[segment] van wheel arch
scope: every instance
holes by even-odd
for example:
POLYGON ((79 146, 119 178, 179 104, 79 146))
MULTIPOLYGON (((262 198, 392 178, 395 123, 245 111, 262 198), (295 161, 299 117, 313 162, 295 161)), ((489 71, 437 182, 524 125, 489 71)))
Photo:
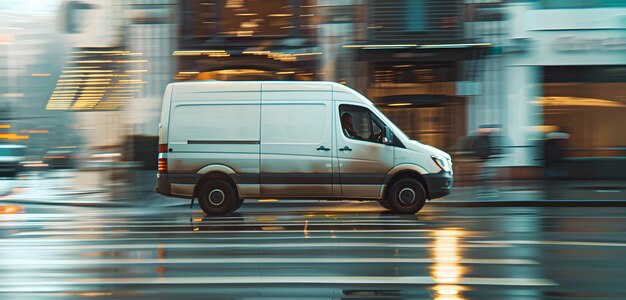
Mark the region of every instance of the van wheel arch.
POLYGON ((203 175, 196 183, 194 187, 193 198, 197 198, 200 187, 207 182, 213 180, 223 180, 229 183, 233 189, 237 198, 239 198, 239 196, 237 186, 233 179, 228 175, 224 173, 220 172, 210 172, 208 173, 203 175))
POLYGON ((386 185, 385 188, 383 195, 383 199, 387 199, 388 198, 388 194, 394 184, 398 181, 405 178, 409 178, 417 180, 424 188, 424 189, 426 193, 427 199, 431 199, 429 197, 430 194, 426 182, 423 177, 419 173, 411 171, 403 171, 393 175, 393 176, 386 185))

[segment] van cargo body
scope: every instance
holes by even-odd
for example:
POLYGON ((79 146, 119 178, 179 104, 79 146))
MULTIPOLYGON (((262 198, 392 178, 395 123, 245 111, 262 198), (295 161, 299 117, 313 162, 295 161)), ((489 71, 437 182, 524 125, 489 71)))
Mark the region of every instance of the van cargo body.
POLYGON ((269 81, 243 82, 195 81, 168 84, 165 92, 159 129, 158 185, 156 191, 164 195, 199 199, 200 207, 208 214, 223 214, 236 210, 246 198, 315 199, 339 200, 343 199, 376 200, 384 207, 402 213, 414 213, 420 210, 427 199, 439 198, 450 193, 453 181, 450 155, 442 151, 410 139, 378 110, 370 101, 355 91, 343 85, 330 82, 279 82, 269 81))

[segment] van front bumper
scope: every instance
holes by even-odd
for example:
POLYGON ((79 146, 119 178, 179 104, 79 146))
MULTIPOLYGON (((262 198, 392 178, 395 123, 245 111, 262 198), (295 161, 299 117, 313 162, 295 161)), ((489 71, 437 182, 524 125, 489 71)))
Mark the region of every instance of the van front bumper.
POLYGON ((451 193, 453 185, 453 177, 451 172, 440 171, 439 173, 431 174, 424 174, 422 175, 427 185, 427 189, 429 194, 429 199, 434 199, 443 197, 451 193))

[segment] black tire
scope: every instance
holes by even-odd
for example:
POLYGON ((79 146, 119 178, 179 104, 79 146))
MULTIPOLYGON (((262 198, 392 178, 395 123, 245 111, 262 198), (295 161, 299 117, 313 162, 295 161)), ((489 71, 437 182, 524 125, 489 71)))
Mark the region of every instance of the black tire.
POLYGON ((393 210, 399 213, 406 214, 415 214, 423 207, 426 201, 426 193, 424 188, 420 182, 414 179, 408 178, 403 178, 393 184, 387 196, 387 200, 393 210))
POLYGON ((239 200, 235 189, 229 182, 222 180, 211 180, 202 184, 198 193, 198 201, 201 208, 207 215, 223 215, 231 212, 238 208, 239 200))
POLYGON ((390 204, 389 203, 387 199, 380 199, 382 200, 378 200, 379 205, 384 208, 388 210, 392 209, 390 204))

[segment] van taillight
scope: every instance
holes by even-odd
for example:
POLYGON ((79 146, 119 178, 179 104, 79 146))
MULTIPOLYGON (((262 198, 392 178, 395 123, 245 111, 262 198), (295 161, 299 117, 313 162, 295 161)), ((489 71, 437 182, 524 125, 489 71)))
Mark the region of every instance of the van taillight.
POLYGON ((158 160, 158 173, 167 173, 167 158, 166 154, 168 151, 168 144, 159 144, 158 147, 158 151, 159 155, 158 160))
POLYGON ((167 173, 167 158, 158 158, 158 173, 167 173))

